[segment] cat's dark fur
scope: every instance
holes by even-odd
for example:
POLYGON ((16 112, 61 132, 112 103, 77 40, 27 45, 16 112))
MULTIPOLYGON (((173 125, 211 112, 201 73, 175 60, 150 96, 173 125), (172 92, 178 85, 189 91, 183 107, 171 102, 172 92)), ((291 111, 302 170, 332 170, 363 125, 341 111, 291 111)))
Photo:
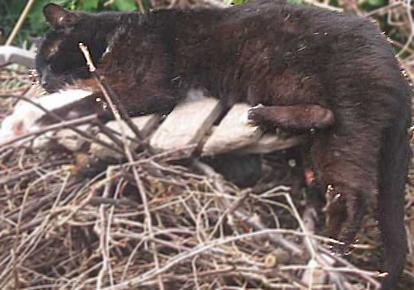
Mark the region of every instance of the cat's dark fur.
POLYGON ((404 266, 407 247, 404 226, 404 189, 410 156, 407 132, 410 123, 411 93, 409 85, 402 75, 390 44, 377 28, 367 19, 307 6, 296 6, 281 2, 262 1, 225 9, 179 10, 156 11, 143 15, 136 13, 110 13, 90 14, 66 11, 52 4, 45 7, 45 16, 54 29, 46 35, 36 59, 37 69, 46 89, 53 91, 69 85, 87 86, 99 93, 98 87, 91 82, 84 58, 78 47, 79 42, 85 43, 91 52, 99 72, 118 94, 130 113, 137 114, 169 110, 178 102, 189 88, 204 88, 230 106, 237 102, 247 102, 252 105, 262 104, 268 107, 264 112, 261 108, 251 110, 251 118, 259 122, 270 121, 281 127, 304 130, 320 127, 311 137, 311 157, 320 185, 333 187, 334 198, 329 226, 331 233, 347 244, 352 243, 361 225, 368 194, 378 194, 378 218, 385 249, 386 270, 390 273, 383 283, 383 289, 393 289, 404 266), (281 119, 271 111, 279 113, 288 112, 281 119))

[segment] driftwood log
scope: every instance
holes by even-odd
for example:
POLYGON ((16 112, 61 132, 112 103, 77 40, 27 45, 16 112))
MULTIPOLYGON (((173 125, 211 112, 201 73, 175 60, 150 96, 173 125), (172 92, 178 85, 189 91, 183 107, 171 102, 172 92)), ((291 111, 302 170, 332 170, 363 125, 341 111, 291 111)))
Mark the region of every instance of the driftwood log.
MULTIPOLYGON (((197 100, 185 101, 177 106, 169 115, 164 117, 154 114, 137 117, 133 117, 132 120, 148 143, 153 152, 160 153, 176 150, 185 149, 187 157, 195 152, 203 156, 210 156, 230 153, 235 154, 264 154, 293 147, 303 142, 304 137, 297 135, 289 136, 285 134, 269 133, 264 134, 260 128, 248 122, 247 117, 247 112, 250 107, 246 104, 237 104, 225 112, 219 101, 210 97, 205 97, 197 100)), ((95 124, 79 124, 78 130, 66 128, 37 137, 34 141, 33 146, 36 150, 57 143, 70 151, 75 152, 84 150, 85 144, 89 142, 89 151, 92 155, 101 159, 122 159, 124 155, 119 152, 114 152, 114 138, 110 138, 109 134, 116 138, 121 138, 123 129, 132 150, 136 150, 139 146, 134 133, 124 121, 113 120, 104 125, 92 127, 95 124), (92 142, 80 134, 77 130, 94 135, 100 143, 92 142), (104 146, 104 144, 111 144, 111 146, 104 146)), ((35 86, 26 94, 28 98, 38 95, 42 90, 35 86)))
MULTIPOLYGON (((224 112, 218 100, 211 98, 204 98, 199 100, 185 102, 177 106, 164 120, 159 127, 154 128, 152 135, 146 132, 146 136, 151 135, 149 138, 149 144, 154 151, 160 153, 188 147, 192 147, 194 150, 188 150, 187 153, 191 153, 198 148, 202 154, 210 156, 225 153, 245 154, 256 153, 267 153, 292 147, 301 143, 302 139, 300 136, 282 137, 278 135, 274 135, 268 134, 264 136, 260 128, 249 124, 247 120, 247 111, 250 107, 246 104, 237 104, 228 111, 220 121, 219 117, 224 112), (213 125, 217 122, 216 126, 213 125)), ((144 123, 140 121, 154 118, 155 117, 144 116, 133 118, 134 122, 144 123)), ((92 147, 92 155, 101 147, 98 145, 92 147)), ((114 127, 115 121, 107 123, 107 126, 114 127)), ((106 154, 99 153, 100 158, 106 154)), ((111 152, 107 152, 107 156, 111 156, 111 152)))

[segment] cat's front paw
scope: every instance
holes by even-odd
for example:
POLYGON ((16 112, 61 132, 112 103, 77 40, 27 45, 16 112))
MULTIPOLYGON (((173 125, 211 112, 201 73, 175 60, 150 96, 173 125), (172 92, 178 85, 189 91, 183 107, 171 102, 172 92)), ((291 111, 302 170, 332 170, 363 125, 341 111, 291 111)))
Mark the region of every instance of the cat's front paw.
POLYGON ((28 133, 32 130, 36 129, 32 121, 32 112, 24 112, 28 115, 18 112, 14 112, 14 113, 6 117, 3 121, 0 128, 0 143, 3 143, 28 133))
MULTIPOLYGON (((38 130, 42 127, 42 118, 47 117, 44 111, 29 102, 23 101, 19 101, 14 108, 13 113, 5 118, 1 124, 0 129, 0 144, 29 133, 38 130)), ((81 101, 85 99, 93 93, 90 91, 78 89, 67 89, 58 92, 36 98, 32 100, 45 109, 53 112, 54 111, 60 108, 66 108, 65 113, 61 118, 71 118, 71 116, 77 117, 81 115, 80 112, 85 109, 81 101)))
POLYGON ((259 104, 255 106, 250 108, 247 113, 247 115, 248 123, 253 126, 258 126, 262 124, 264 119, 261 112, 263 107, 265 107, 261 104, 259 104))

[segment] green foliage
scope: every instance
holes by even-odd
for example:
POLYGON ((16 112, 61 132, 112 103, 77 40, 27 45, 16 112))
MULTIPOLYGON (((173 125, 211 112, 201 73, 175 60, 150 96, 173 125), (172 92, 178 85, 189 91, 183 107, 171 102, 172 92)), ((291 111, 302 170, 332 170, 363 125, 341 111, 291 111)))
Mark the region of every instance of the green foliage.
POLYGON ((296 5, 302 4, 305 2, 302 0, 288 0, 289 3, 294 4, 298 4, 296 5))
POLYGON ((90 0, 88 1, 84 1, 80 3, 79 8, 85 11, 92 11, 97 10, 99 4, 99 0, 90 0))
POLYGON ((385 0, 368 0, 367 2, 369 6, 374 7, 378 7, 383 6, 385 5, 387 1, 385 0))
POLYGON ((127 0, 115 0, 114 2, 114 6, 115 6, 117 10, 122 11, 132 11, 137 9, 137 7, 135 1, 127 0))
POLYGON ((246 0, 233 0, 229 2, 236 5, 247 3, 245 2, 249 2, 246 0))

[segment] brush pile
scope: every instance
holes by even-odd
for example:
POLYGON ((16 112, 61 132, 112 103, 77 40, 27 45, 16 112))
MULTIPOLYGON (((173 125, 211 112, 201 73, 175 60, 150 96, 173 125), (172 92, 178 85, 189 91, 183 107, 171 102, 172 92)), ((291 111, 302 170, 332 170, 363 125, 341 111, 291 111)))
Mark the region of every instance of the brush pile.
MULTIPOLYGON (((293 173, 289 158, 281 153, 269 163, 269 156, 262 156, 264 164, 269 164, 271 178, 260 179, 254 187, 241 189, 227 180, 197 156, 184 158, 181 150, 152 155, 144 147, 132 154, 123 151, 122 143, 118 149, 128 161, 108 164, 97 161, 83 151, 73 153, 60 146, 49 149, 34 150, 30 142, 34 137, 19 145, 11 144, 0 147, 0 289, 286 289, 374 289, 379 288, 381 247, 374 211, 366 219, 357 244, 349 256, 343 257, 332 254, 331 248, 336 242, 323 237, 318 214, 319 206, 303 195, 303 175, 293 173)), ((414 24, 412 17, 410 2, 390 1, 386 6, 367 12, 360 7, 364 1, 345 0, 339 2, 344 9, 360 15, 375 17, 394 34, 393 44, 401 49, 399 55, 408 75, 412 78, 414 49, 412 44, 414 24)), ((414 171, 407 182, 406 221, 410 250, 404 277, 399 289, 413 289, 414 281, 414 171)), ((10 66, 0 69, 0 96, 22 96, 30 87, 32 82, 28 72, 20 67, 10 66)), ((153 6, 174 7, 192 7, 200 1, 174 0, 154 0, 153 6)), ((1 98, 0 103, 0 121, 10 112, 17 100, 13 98, 1 98)), ((327 1, 304 0, 308 3, 339 11, 327 1)), ((296 171, 301 172, 301 162, 297 160, 296 171)), ((219 5, 212 1, 202 1, 210 5, 219 5)))

